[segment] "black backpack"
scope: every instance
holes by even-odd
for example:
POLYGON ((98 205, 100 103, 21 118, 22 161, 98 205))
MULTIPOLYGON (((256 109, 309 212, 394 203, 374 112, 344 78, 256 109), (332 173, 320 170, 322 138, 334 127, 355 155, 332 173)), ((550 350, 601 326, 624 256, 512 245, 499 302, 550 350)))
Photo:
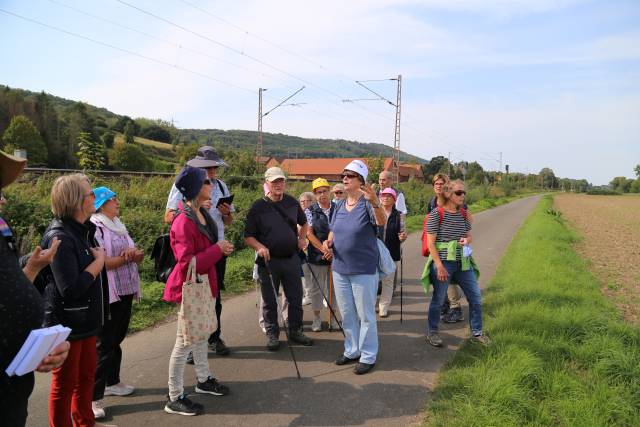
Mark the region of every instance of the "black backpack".
POLYGON ((171 247, 169 233, 163 234, 158 237, 155 242, 152 250, 151 257, 154 261, 154 267, 156 280, 160 282, 166 283, 176 263, 176 261, 171 247))

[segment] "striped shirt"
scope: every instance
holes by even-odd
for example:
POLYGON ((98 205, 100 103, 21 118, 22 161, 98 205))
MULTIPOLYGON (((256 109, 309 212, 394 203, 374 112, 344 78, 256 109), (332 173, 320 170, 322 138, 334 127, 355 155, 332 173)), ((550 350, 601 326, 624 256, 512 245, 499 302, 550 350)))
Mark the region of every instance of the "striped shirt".
MULTIPOLYGON (((429 214, 427 225, 427 233, 437 235, 436 242, 447 242, 453 240, 458 240, 466 235, 471 229, 471 225, 467 219, 465 219, 461 212, 451 213, 445 210, 443 219, 441 224, 438 209, 433 209, 429 214)), ((438 251, 441 260, 446 260, 447 256, 447 249, 442 249, 438 251)), ((461 260, 461 248, 458 248, 456 255, 456 260, 461 260)))

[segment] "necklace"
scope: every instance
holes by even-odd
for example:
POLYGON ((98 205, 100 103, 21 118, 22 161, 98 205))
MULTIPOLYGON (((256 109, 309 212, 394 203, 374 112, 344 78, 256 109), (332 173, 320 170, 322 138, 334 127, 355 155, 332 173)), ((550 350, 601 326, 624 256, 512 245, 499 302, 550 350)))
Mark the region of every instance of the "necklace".
POLYGON ((356 205, 360 198, 359 196, 353 203, 349 203, 349 199, 347 199, 346 204, 347 206, 352 207, 356 205))

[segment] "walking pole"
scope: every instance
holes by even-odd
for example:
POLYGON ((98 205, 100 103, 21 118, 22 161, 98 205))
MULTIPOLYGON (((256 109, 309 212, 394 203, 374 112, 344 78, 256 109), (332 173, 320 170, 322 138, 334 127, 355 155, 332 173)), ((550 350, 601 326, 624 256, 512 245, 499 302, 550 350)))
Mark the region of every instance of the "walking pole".
MULTIPOLYGON (((333 302, 333 283, 332 276, 331 265, 330 263, 327 267, 329 278, 329 306, 332 306, 333 302)), ((329 331, 332 332, 331 312, 329 312, 329 331)))
MULTIPOLYGON (((309 266, 309 270, 311 273, 313 280, 318 288, 323 297, 323 298, 327 304, 330 311, 330 316, 334 316, 333 317, 338 324, 343 335, 344 336, 345 334, 341 324, 338 320, 336 315, 330 302, 327 298, 320 285, 315 274, 311 268, 309 266)), ((331 328, 331 322, 329 322, 329 328, 331 328)), ((308 264, 308 259, 307 262, 308 264)))
MULTIPOLYGON (((287 339, 287 343, 296 371, 298 379, 301 379, 300 371, 299 370, 295 356, 294 351, 289 339, 289 335, 288 328, 287 324, 285 324, 282 313, 279 313, 279 317, 278 322, 282 320, 282 324, 284 325, 283 329, 285 330, 285 334, 287 339)), ((271 284, 272 289, 273 289, 276 300, 276 304, 278 305, 278 295, 269 265, 268 260, 264 259, 265 265, 271 284)))
POLYGON ((401 248, 400 267, 400 288, 401 286, 400 295, 401 309, 400 318, 400 322, 403 323, 403 257, 402 250, 401 248))

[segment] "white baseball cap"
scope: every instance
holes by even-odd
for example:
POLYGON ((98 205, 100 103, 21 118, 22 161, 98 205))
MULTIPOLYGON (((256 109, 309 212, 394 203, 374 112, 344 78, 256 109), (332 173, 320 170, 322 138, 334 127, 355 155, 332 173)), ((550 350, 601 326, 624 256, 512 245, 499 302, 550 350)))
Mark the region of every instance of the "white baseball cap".
POLYGON ((344 170, 348 170, 354 172, 355 172, 362 176, 365 182, 367 180, 368 172, 368 168, 366 164, 362 161, 357 159, 352 161, 344 168, 344 170))

